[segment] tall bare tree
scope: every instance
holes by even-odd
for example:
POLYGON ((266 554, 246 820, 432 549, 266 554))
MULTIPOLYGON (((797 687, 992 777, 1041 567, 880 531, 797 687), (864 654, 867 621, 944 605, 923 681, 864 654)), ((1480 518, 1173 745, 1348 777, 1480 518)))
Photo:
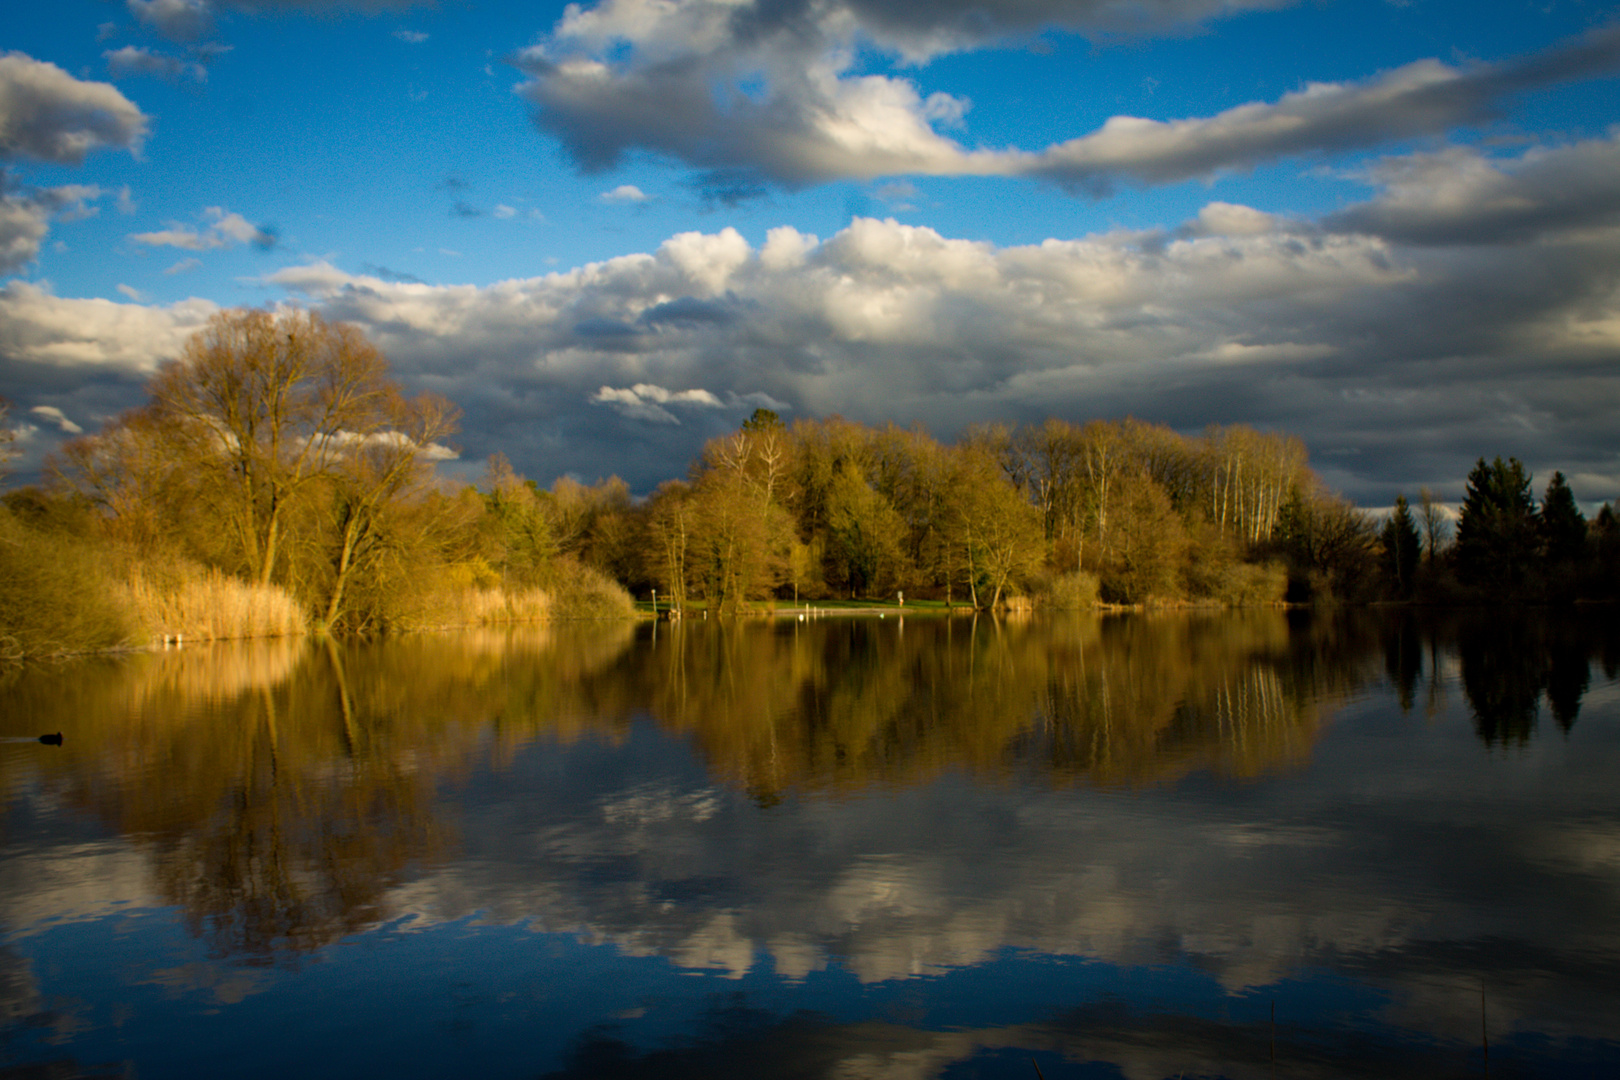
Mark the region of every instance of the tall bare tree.
POLYGON ((219 512, 251 578, 269 583, 276 567, 286 515, 295 498, 353 448, 354 440, 379 434, 392 424, 396 399, 382 354, 353 326, 329 323, 311 311, 238 309, 220 313, 188 341, 180 358, 164 367, 150 385, 150 409, 159 422, 187 445, 190 460, 214 472, 219 512))

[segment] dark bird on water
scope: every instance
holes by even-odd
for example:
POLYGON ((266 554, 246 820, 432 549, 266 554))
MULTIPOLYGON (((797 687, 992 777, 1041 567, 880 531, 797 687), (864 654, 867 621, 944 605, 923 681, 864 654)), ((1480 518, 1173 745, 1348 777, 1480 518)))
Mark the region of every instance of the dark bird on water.
POLYGON ((45 734, 40 736, 38 741, 43 744, 59 746, 63 744, 63 736, 61 732, 51 734, 45 734))

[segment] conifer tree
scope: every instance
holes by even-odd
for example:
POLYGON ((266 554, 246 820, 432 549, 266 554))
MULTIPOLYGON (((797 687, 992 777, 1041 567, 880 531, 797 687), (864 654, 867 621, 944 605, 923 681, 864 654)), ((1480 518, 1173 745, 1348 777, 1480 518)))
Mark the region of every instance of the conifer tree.
POLYGON ((1530 477, 1517 457, 1504 462, 1499 456, 1489 465, 1480 457, 1470 475, 1458 522, 1455 556, 1459 580, 1503 598, 1521 593, 1533 572, 1540 547, 1538 516, 1530 490, 1530 477))
POLYGON ((1386 576, 1399 597, 1407 598, 1412 595, 1417 569, 1423 546, 1422 537, 1413 519, 1406 497, 1402 494, 1397 497, 1394 511, 1386 521, 1381 536, 1383 551, 1382 561, 1386 576))
POLYGON ((1580 561, 1585 555, 1587 524, 1576 503, 1572 492, 1561 472, 1555 472, 1542 499, 1540 517, 1541 531, 1546 547, 1547 562, 1554 565, 1569 565, 1580 561))

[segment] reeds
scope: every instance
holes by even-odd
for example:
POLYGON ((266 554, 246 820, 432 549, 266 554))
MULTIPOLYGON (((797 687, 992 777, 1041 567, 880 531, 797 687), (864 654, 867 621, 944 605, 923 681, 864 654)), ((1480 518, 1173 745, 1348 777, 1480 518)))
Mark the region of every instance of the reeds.
POLYGON ((296 600, 281 587, 247 582, 216 570, 177 562, 158 573, 149 568, 135 568, 115 592, 128 611, 139 633, 152 643, 178 640, 193 641, 296 636, 306 631, 305 617, 296 600))

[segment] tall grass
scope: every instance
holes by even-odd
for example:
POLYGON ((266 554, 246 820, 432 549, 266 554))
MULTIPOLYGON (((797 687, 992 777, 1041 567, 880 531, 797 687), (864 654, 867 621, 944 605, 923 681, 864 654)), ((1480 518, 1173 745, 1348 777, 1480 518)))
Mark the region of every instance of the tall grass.
POLYGON ((536 588, 521 589, 481 588, 474 587, 464 591, 456 608, 460 622, 466 625, 483 626, 519 622, 540 622, 549 618, 552 607, 551 596, 546 592, 536 588))
POLYGON ((291 595, 277 586, 247 582, 213 569, 178 562, 160 570, 149 565, 133 567, 126 581, 120 582, 116 591, 145 640, 156 642, 177 638, 188 640, 212 640, 295 636, 306 630, 304 613, 291 595))
POLYGON ((621 585, 597 569, 569 560, 560 560, 549 572, 540 586, 500 587, 451 569, 434 578, 422 577, 413 596, 395 598, 397 613, 382 630, 439 630, 465 627, 575 620, 615 620, 635 618, 633 598, 621 585))

